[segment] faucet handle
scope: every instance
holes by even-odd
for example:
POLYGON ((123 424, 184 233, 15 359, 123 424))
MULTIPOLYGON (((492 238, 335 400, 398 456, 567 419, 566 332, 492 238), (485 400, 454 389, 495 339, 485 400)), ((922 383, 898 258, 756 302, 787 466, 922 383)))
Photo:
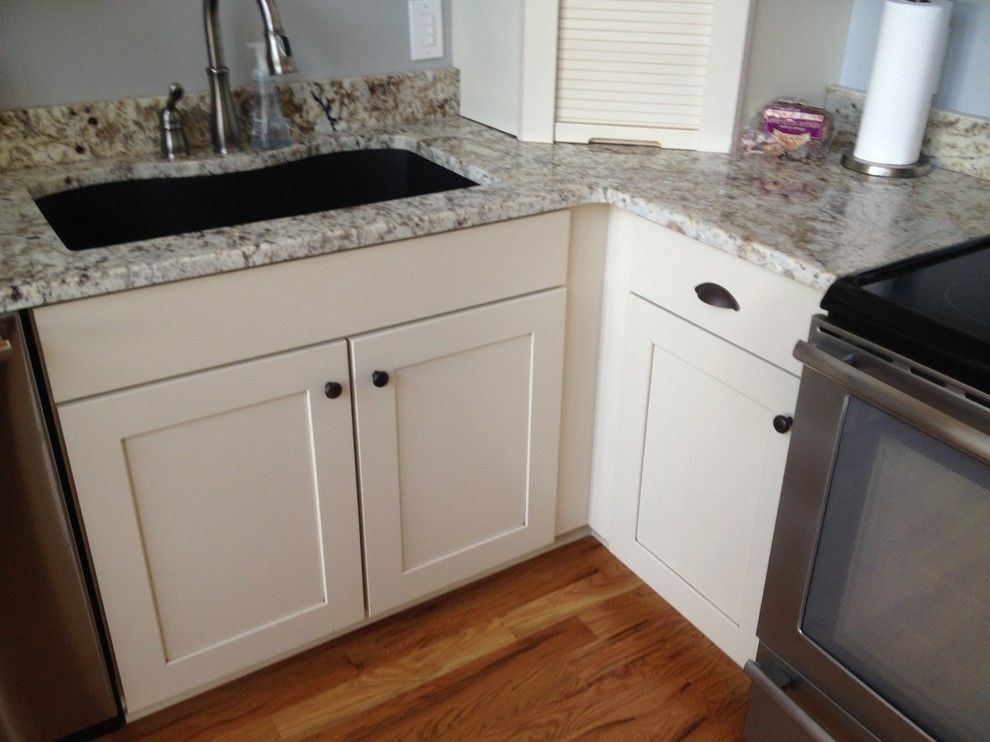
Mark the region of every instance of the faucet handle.
POLYGON ((185 93, 182 84, 175 82, 170 85, 168 97, 165 107, 161 109, 159 116, 161 145, 162 156, 169 160, 173 160, 178 156, 184 156, 188 154, 188 146, 185 131, 182 112, 177 105, 185 93))

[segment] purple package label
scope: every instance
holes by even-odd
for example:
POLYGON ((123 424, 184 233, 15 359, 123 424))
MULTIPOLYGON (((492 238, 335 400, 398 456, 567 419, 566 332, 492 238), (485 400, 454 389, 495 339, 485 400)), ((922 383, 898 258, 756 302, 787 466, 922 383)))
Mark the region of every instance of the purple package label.
POLYGON ((807 136, 816 141, 822 141, 825 128, 823 115, 798 111, 773 111, 769 110, 764 113, 764 132, 769 133, 779 132, 791 136, 807 136))

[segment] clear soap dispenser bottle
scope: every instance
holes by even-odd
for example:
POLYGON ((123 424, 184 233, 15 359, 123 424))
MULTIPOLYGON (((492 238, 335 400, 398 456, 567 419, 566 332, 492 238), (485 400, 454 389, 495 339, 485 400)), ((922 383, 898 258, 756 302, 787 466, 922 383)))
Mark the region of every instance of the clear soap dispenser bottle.
POLYGON ((287 125, 282 112, 276 86, 269 72, 265 46, 263 42, 248 44, 256 55, 256 67, 253 73, 254 93, 252 108, 251 145, 257 149, 268 150, 283 148, 291 144, 287 125))

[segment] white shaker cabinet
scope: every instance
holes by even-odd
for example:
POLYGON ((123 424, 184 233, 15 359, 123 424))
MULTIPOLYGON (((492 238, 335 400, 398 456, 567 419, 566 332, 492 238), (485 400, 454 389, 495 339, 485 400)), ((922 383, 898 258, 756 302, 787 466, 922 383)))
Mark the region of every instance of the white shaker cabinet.
POLYGON ((755 657, 757 642, 755 633, 789 437, 787 419, 794 413, 801 365, 790 355, 796 341, 804 338, 821 299, 821 292, 629 213, 612 214, 607 274, 590 525, 605 538, 611 551, 739 664, 755 657))
POLYGON ((559 212, 40 308, 33 313, 118 668, 129 720, 366 622, 365 573, 373 615, 491 570, 554 541, 565 297, 570 214, 559 212), (357 476, 364 486, 365 568, 357 476), (370 377, 373 370, 388 370, 391 383, 376 388, 370 377))
POLYGON ((615 500, 610 546, 620 558, 738 663, 756 655, 755 631, 789 437, 773 428, 775 415, 792 415, 799 379, 636 296, 629 293, 621 404, 613 496, 615 500))
POLYGON ((553 542, 554 534, 564 326, 565 290, 559 289, 358 336, 351 341, 369 615, 373 616, 415 600, 553 542))
POLYGON ((364 607, 346 342, 340 341, 60 405, 58 411, 128 707, 132 713, 313 642, 363 619, 364 607))

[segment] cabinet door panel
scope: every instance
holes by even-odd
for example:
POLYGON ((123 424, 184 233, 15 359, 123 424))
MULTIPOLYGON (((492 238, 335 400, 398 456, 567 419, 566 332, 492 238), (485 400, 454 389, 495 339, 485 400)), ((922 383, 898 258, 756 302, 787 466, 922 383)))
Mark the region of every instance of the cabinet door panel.
POLYGON ((756 654, 755 632, 788 440, 771 427, 774 415, 793 412, 798 379, 641 298, 629 294, 627 301, 625 354, 622 373, 624 382, 615 470, 615 521, 610 545, 629 566, 734 659, 741 663, 756 654))
POLYGON ((167 661, 173 661, 296 613, 314 609, 325 603, 320 539, 318 488, 306 391, 123 438, 122 442, 135 508, 139 523, 167 661))
POLYGON ((740 618, 749 550, 751 546, 765 453, 773 431, 767 423, 768 408, 741 393, 716 376, 693 366, 669 352, 654 346, 638 516, 636 540, 738 625, 740 618))
POLYGON ((369 606, 372 616, 416 599, 547 544, 553 539, 562 357, 564 292, 557 290, 359 337, 351 341, 369 606), (379 388, 370 381, 374 370, 385 370, 392 376, 389 385, 379 388))
POLYGON ((130 714, 328 635, 364 617, 349 397, 327 400, 322 391, 326 380, 347 380, 346 343, 340 342, 59 406, 59 415, 130 714))
POLYGON ((528 394, 519 392, 529 388, 533 337, 525 335, 446 355, 398 369, 395 374, 398 469, 401 473, 399 500, 403 570, 409 571, 476 544, 502 536, 526 526, 528 437, 510 433, 528 429, 530 410, 528 394), (438 496, 442 492, 456 497, 438 496))

